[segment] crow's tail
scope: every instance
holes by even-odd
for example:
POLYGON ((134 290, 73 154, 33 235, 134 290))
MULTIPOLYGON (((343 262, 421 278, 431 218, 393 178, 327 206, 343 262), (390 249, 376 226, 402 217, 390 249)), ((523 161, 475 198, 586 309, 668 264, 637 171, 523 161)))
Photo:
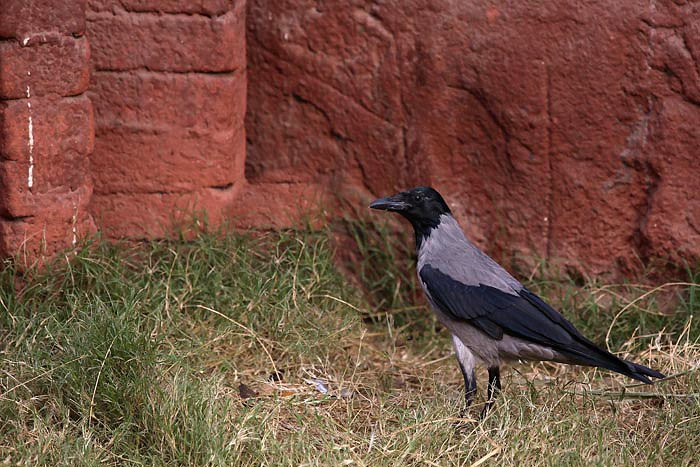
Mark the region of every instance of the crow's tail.
POLYGON ((654 384, 648 377, 659 378, 665 378, 665 375, 657 371, 636 363, 624 360, 622 360, 631 371, 629 372, 619 372, 629 377, 647 384, 654 384))
POLYGON ((603 368, 619 373, 641 382, 648 384, 654 384, 648 377, 659 378, 664 378, 665 375, 657 371, 636 363, 622 359, 602 349, 589 341, 585 341, 575 346, 564 351, 563 353, 568 353, 578 364, 603 368))

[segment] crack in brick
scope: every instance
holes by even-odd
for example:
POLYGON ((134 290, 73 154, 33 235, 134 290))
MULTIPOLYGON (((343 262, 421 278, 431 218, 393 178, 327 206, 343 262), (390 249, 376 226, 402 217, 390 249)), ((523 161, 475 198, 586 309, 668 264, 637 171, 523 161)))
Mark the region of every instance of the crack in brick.
POLYGON ((235 186, 235 182, 231 182, 221 185, 215 185, 209 186, 206 188, 213 190, 223 192, 231 191, 234 187, 235 186))
POLYGON ((3 221, 12 222, 23 222, 32 219, 36 217, 35 215, 13 216, 6 214, 1 214, 0 217, 3 221))
POLYGON ((234 68, 222 71, 209 71, 189 70, 185 71, 173 70, 161 70, 155 69, 145 66, 135 66, 137 67, 114 68, 105 68, 95 67, 93 72, 100 73, 134 73, 138 74, 143 73, 149 73, 167 75, 205 75, 213 77, 229 77, 240 73, 245 72, 245 68, 234 68))
MULTIPOLYGON (((55 93, 47 93, 39 95, 35 95, 31 98, 34 100, 48 98, 53 98, 57 97, 61 100, 66 99, 74 99, 79 98, 85 95, 87 91, 82 91, 77 93, 71 93, 64 95, 59 95, 55 93)), ((18 101, 27 99, 25 91, 25 95, 20 97, 4 97, 0 99, 0 102, 7 102, 18 101)))
MULTIPOLYGON (((345 143, 349 142, 353 142, 353 139, 347 136, 340 134, 335 128, 332 120, 326 109, 318 105, 314 102, 301 96, 297 92, 292 92, 291 97, 300 104, 309 106, 323 116, 328 127, 329 136, 339 141, 343 146, 343 150, 347 153, 347 148, 345 148, 345 143)), ((361 174, 361 181, 365 189, 366 189, 370 192, 372 191, 367 182, 368 178, 368 174, 364 166, 360 157, 359 158, 355 151, 350 153, 354 155, 354 160, 361 174)), ((306 182, 292 181, 292 183, 304 183, 306 182)))
POLYGON ((546 236, 545 257, 547 261, 551 260, 553 231, 554 201, 554 177, 552 152, 553 130, 552 104, 551 93, 552 85, 550 68, 546 65, 546 102, 547 124, 546 144, 547 146, 546 153, 548 173, 547 208, 546 227, 546 236))
MULTIPOLYGON (((309 76, 315 83, 330 89, 350 102, 361 110, 380 120, 384 123, 397 130, 397 125, 374 111, 366 107, 364 104, 352 97, 347 95, 331 84, 316 76, 309 76)), ((303 69, 293 62, 286 58, 276 55, 262 44, 258 44, 261 49, 262 54, 267 55, 269 63, 275 63, 275 61, 280 61, 294 68, 299 74, 308 76, 308 75, 303 69)))
MULTIPOLYGON (((482 91, 459 84, 448 84, 446 86, 451 89, 465 92, 472 96, 481 106, 498 129, 504 142, 505 149, 505 153, 509 167, 508 173, 509 175, 515 172, 515 168, 512 162, 512 154, 508 147, 511 140, 519 144, 532 154, 535 154, 530 145, 525 143, 521 138, 511 132, 503 123, 494 110, 493 107, 482 91)), ((494 148, 494 152, 498 152, 497 148, 494 148)))
POLYGON ((141 10, 137 9, 130 9, 122 5, 112 7, 108 10, 98 10, 94 9, 85 13, 88 20, 110 18, 118 16, 127 16, 131 15, 146 16, 151 16, 155 18, 171 17, 200 18, 204 18, 212 20, 216 20, 233 12, 235 8, 230 9, 218 14, 208 14, 201 12, 170 12, 159 10, 155 10, 145 9, 141 10))
POLYGON ((676 79, 680 82, 682 89, 681 93, 670 88, 676 94, 680 96, 683 100, 696 106, 700 106, 700 69, 689 45, 687 37, 683 30, 685 25, 682 21, 678 24, 657 24, 647 18, 642 17, 640 21, 649 27, 646 59, 648 68, 661 72, 672 78, 676 79), (666 49, 662 57, 663 66, 653 64, 654 53, 655 49, 653 41, 657 30, 664 30, 673 34, 663 39, 663 43, 666 49), (674 65, 674 61, 669 58, 669 53, 678 52, 686 63, 688 69, 681 65, 679 71, 674 65), (678 43, 672 44, 670 38, 676 39, 678 43), (673 48, 673 52, 669 52, 669 48, 673 48), (690 76, 683 72, 688 71, 690 76))
POLYGON ((632 237, 636 251, 641 261, 645 264, 648 262, 650 256, 649 247, 649 241, 645 231, 654 203, 655 196, 659 188, 661 181, 661 177, 657 171, 649 161, 644 161, 642 167, 647 177, 647 185, 645 189, 645 196, 643 206, 638 210, 639 214, 635 223, 635 229, 632 237))
POLYGON ((121 189, 113 190, 107 190, 103 191, 98 189, 94 189, 94 195, 101 196, 140 196, 155 195, 168 196, 175 195, 180 196, 195 195, 206 189, 224 192, 229 192, 235 188, 236 182, 232 180, 232 182, 224 184, 207 186, 195 187, 187 189, 174 189, 172 190, 162 189, 139 191, 121 189))
POLYGON ((301 96, 297 92, 292 92, 291 97, 297 102, 301 104, 310 106, 324 117, 329 128, 329 131, 332 136, 333 130, 333 124, 331 119, 328 113, 325 109, 314 102, 308 99, 301 96))
MULTIPOLYGON (((185 127, 173 125, 160 125, 144 123, 135 123, 121 119, 114 118, 108 119, 96 119, 95 126, 95 136, 100 137, 107 133, 115 131, 126 133, 134 133, 147 135, 166 136, 169 134, 187 132, 193 136, 208 136, 217 135, 221 136, 232 135, 234 136, 242 131, 241 126, 234 126, 224 129, 214 131, 208 126, 195 126, 185 127)), ((230 123, 235 125, 235 122, 230 123)))

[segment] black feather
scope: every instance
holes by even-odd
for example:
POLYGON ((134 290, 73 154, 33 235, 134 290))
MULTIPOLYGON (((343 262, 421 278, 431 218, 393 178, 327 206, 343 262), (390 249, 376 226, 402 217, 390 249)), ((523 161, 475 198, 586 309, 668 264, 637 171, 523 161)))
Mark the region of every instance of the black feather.
POLYGON ((468 285, 456 280, 430 265, 424 265, 419 274, 435 304, 445 313, 453 319, 460 321, 466 321, 493 339, 500 340, 506 334, 540 345, 549 347, 570 358, 572 363, 605 368, 617 372, 646 383, 652 382, 646 376, 660 378, 664 375, 644 366, 623 360, 597 346, 581 334, 572 324, 535 294, 523 287, 519 292, 509 293, 484 284, 468 285))

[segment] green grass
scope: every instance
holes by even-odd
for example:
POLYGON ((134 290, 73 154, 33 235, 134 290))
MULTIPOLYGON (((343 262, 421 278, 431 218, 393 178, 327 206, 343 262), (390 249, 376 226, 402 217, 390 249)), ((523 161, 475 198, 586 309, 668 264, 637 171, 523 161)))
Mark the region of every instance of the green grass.
MULTIPOLYGON (((700 359, 699 328, 691 316, 700 309, 700 287, 670 285, 656 291, 642 285, 590 284, 580 288, 563 281, 540 281, 529 284, 555 304, 587 334, 623 355, 677 376, 652 387, 629 387, 633 382, 605 372, 552 364, 521 365, 504 370, 504 393, 491 415, 481 423, 459 418, 462 401, 461 377, 452 356, 449 339, 423 304, 414 284, 409 241, 393 246, 387 228, 350 225, 359 258, 351 267, 357 281, 340 275, 328 232, 282 232, 253 238, 239 235, 202 235, 188 241, 178 239, 131 246, 89 245, 70 257, 59 258, 44 270, 20 274, 8 262, 0 273, 0 465, 471 465, 483 459, 482 465, 690 465, 696 463, 695 447, 700 443, 700 378, 695 370, 700 359)), ((685 282, 698 283, 699 273, 691 274, 685 282)), ((482 395, 486 375, 479 373, 482 395)))

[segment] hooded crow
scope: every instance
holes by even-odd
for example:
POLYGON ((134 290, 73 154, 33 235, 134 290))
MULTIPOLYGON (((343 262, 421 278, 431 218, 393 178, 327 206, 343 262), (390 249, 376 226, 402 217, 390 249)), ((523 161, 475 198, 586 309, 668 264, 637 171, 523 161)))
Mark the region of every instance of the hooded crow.
POLYGON ((417 254, 417 275, 424 292, 438 319, 452 334, 452 341, 464 380, 466 407, 470 406, 476 392, 475 366, 480 363, 488 368, 487 402, 482 412, 483 417, 493 404, 495 396, 501 389, 499 368, 502 362, 517 360, 552 361, 563 363, 598 367, 614 371, 644 383, 651 384, 649 377, 664 378, 663 374, 639 364, 621 359, 599 347, 582 335, 572 324, 535 294, 530 291, 498 264, 468 240, 441 195, 431 187, 418 187, 392 196, 375 200, 368 206, 373 209, 398 212, 413 225, 417 254))

